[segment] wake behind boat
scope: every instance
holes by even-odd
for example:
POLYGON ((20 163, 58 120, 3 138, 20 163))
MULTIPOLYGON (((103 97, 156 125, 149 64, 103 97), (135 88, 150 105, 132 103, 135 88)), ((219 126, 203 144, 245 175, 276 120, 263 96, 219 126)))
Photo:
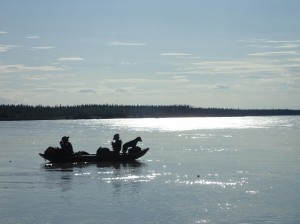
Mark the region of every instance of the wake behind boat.
MULTIPOLYGON (((87 162, 95 162, 93 163, 102 162, 129 162, 134 161, 140 158, 146 154, 148 152, 149 148, 145 148, 147 149, 142 149, 141 151, 128 154, 117 154, 112 151, 100 155, 94 154, 87 154, 77 153, 70 155, 64 155, 60 153, 48 153, 46 149, 45 153, 39 153, 40 156, 46 160, 50 161, 52 163, 66 163, 87 162)), ((61 149, 57 149, 55 150, 59 150, 61 149)))

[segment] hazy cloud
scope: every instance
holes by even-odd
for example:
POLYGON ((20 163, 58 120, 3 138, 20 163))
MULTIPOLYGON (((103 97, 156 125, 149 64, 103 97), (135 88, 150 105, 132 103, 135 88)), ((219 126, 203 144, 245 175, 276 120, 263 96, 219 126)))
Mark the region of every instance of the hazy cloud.
POLYGON ((276 45, 277 46, 271 45, 249 45, 253 47, 263 48, 267 48, 280 49, 291 49, 300 47, 300 44, 292 43, 286 43, 288 44, 276 45))
POLYGON ((126 93, 131 92, 136 89, 134 88, 136 87, 124 87, 116 89, 116 92, 126 93))
POLYGON ((262 56, 260 57, 269 56, 275 56, 290 55, 295 56, 293 55, 298 55, 298 52, 296 51, 278 51, 276 52, 265 52, 257 53, 247 54, 250 56, 262 56))
POLYGON ((163 75, 170 75, 174 76, 187 75, 218 74, 230 74, 234 75, 257 74, 276 74, 287 73, 289 72, 288 68, 293 68, 300 67, 300 65, 286 62, 287 63, 277 60, 270 60, 264 59, 256 60, 244 59, 246 60, 218 61, 203 61, 191 63, 180 65, 174 65, 178 67, 173 69, 174 70, 168 71, 157 72, 156 74, 163 75))
MULTIPOLYGON (((251 40, 240 40, 240 42, 251 43, 250 47, 251 46, 253 47, 264 48, 283 49, 290 49, 299 48, 300 46, 300 40, 276 40, 258 39, 253 39, 251 40)), ((276 53, 275 51, 274 53, 276 53)))
POLYGON ((187 77, 183 76, 181 76, 177 75, 179 76, 174 76, 171 78, 178 79, 185 79, 187 77))
POLYGON ((239 40, 239 42, 252 43, 264 43, 279 44, 297 43, 300 43, 300 40, 276 40, 260 39, 250 39, 248 40, 239 40))
POLYGON ((161 56, 191 56, 191 54, 185 53, 173 52, 169 52, 171 53, 161 53, 161 56))
POLYGON ((101 83, 120 83, 124 84, 125 83, 137 84, 146 83, 156 83, 161 81, 162 80, 148 79, 132 78, 126 78, 122 79, 107 79, 101 80, 101 83))
POLYGON ((64 70, 63 68, 54 66, 28 66, 21 64, 17 64, 13 65, 0 65, 0 73, 7 73, 20 72, 37 71, 59 71, 64 70))
POLYGON ((4 31, 0 31, 0 34, 7 34, 9 32, 4 31))
POLYGON ((289 60, 287 61, 296 62, 300 62, 300 58, 291 58, 286 60, 289 60))
POLYGON ((29 75, 24 77, 23 78, 23 79, 28 80, 38 81, 41 80, 45 80, 47 76, 45 75, 29 75))
POLYGON ((224 89, 225 90, 231 88, 227 85, 221 84, 217 85, 214 87, 217 89, 224 89))
POLYGON ((121 42, 116 41, 108 43, 109 46, 143 46, 147 45, 145 43, 141 43, 127 42, 121 42))
POLYGON ((284 44, 276 47, 274 48, 296 48, 300 47, 300 44, 290 43, 286 43, 288 44, 284 44))
MULTIPOLYGON (((187 72, 191 71, 190 72, 200 73, 227 74, 240 74, 251 73, 266 72, 271 73, 269 72, 274 72, 275 68, 274 68, 273 64, 264 63, 260 63, 255 61, 207 61, 209 62, 205 62, 193 63, 196 67, 187 68, 183 69, 187 72)), ((278 69, 276 69, 277 73, 278 69)))
POLYGON ((286 43, 300 43, 300 40, 265 40, 266 43, 281 43, 279 44, 286 43))
POLYGON ((15 48, 20 46, 14 45, 1 45, 0 43, 0 53, 3 52, 5 52, 9 50, 15 48))
POLYGON ((40 46, 38 47, 32 47, 28 49, 30 50, 46 50, 56 48, 52 46, 40 46))
POLYGON ((59 58, 56 60, 61 61, 80 61, 84 60, 84 58, 78 57, 62 57, 64 58, 59 58))
POLYGON ((82 93, 94 94, 98 92, 94 89, 88 88, 90 89, 82 89, 77 92, 82 93))
POLYGON ((119 64, 126 66, 134 66, 138 63, 132 62, 122 62, 119 64))
POLYGON ((177 82, 189 82, 189 80, 185 78, 187 77, 183 76, 173 76, 172 78, 177 82))
POLYGON ((105 79, 101 81, 101 83, 106 84, 118 84, 120 83, 125 84, 132 85, 139 84, 137 85, 149 84, 153 84, 157 85, 162 84, 172 84, 172 83, 176 84, 180 82, 185 83, 190 81, 186 79, 182 77, 183 78, 171 79, 140 79, 136 78, 118 79, 105 79))
POLYGON ((39 39, 41 37, 39 36, 29 36, 25 38, 29 39, 39 39))

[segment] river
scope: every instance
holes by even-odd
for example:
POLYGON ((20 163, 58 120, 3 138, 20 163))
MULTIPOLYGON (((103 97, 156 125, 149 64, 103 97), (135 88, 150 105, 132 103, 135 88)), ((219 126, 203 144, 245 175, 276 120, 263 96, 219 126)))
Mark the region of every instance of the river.
POLYGON ((191 223, 300 223, 300 116, 283 116, 279 117, 186 118, 136 119, 32 121, 0 121, 0 211, 1 223, 51 223, 147 223, 151 224, 166 223, 174 224, 191 223), (94 154, 99 146, 108 147, 115 133, 119 133, 123 143, 139 136, 144 140, 138 145, 143 148, 150 148, 149 152, 136 163, 123 163, 75 164, 58 165, 48 164, 38 154, 50 146, 58 147, 61 136, 68 135, 75 151, 87 151, 94 154))

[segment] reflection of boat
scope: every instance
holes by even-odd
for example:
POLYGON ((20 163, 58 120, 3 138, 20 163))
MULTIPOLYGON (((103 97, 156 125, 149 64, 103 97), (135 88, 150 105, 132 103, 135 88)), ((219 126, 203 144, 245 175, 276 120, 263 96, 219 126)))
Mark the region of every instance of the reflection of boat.
POLYGON ((93 163, 53 163, 50 162, 43 164, 41 167, 46 170, 49 171, 69 172, 73 172, 73 169, 76 168, 83 168, 88 166, 92 164, 93 163))
POLYGON ((137 168, 141 167, 145 165, 144 163, 138 160, 133 160, 135 161, 112 162, 108 161, 94 162, 84 162, 64 163, 54 163, 48 162, 42 165, 41 167, 46 170, 49 171, 69 172, 73 172, 74 167, 75 168, 85 168, 89 166, 94 165, 96 164, 97 168, 116 168, 120 169, 121 167, 125 168, 137 168))
POLYGON ((113 152, 112 151, 99 156, 95 154, 83 155, 73 154, 75 155, 65 155, 59 154, 53 153, 55 154, 47 153, 40 153, 38 154, 46 160, 48 160, 52 163, 66 163, 87 162, 95 162, 93 163, 102 162, 127 162, 134 161, 146 154, 149 149, 150 148, 145 148, 147 149, 143 149, 139 152, 137 152, 129 154, 123 154, 117 155, 113 152))

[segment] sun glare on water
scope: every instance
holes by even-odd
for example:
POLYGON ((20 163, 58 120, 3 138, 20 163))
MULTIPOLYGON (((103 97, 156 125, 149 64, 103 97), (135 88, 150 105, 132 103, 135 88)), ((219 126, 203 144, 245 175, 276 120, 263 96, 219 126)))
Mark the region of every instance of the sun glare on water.
POLYGON ((142 131, 149 131, 153 130, 160 131, 182 131, 208 129, 234 129, 257 128, 268 128, 272 126, 276 123, 278 125, 279 122, 278 117, 262 117, 258 118, 250 117, 203 117, 199 118, 155 118, 133 119, 119 119, 107 120, 107 125, 109 125, 118 128, 123 128, 142 131))

